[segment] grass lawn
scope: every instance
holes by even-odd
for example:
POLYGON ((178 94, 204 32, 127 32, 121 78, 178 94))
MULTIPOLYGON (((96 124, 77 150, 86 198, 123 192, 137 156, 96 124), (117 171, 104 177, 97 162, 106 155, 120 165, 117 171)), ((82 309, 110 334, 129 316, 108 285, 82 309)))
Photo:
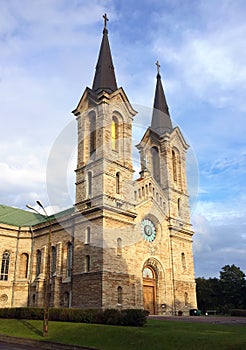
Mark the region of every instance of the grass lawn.
MULTIPOLYGON (((99 349, 108 350, 170 350, 168 349, 176 350, 180 349, 185 350, 199 349, 220 350, 246 350, 246 327, 234 325, 220 325, 178 322, 172 321, 168 321, 148 320, 147 326, 138 328, 132 327, 110 326, 73 323, 49 322, 49 335, 45 340, 57 342, 88 346, 94 347, 99 349)), ((42 336, 42 321, 28 320, 12 320, 0 319, 0 334, 10 335, 20 337, 30 338, 38 340, 44 340, 42 336)))

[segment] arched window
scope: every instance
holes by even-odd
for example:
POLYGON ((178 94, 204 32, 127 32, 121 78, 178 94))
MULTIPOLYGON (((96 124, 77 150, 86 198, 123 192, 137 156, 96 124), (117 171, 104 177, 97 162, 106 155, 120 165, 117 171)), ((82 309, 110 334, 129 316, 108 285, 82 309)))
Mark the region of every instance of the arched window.
POLYGON ((23 253, 20 258, 20 268, 19 272, 20 274, 20 278, 27 278, 28 274, 28 270, 29 256, 27 253, 23 253))
POLYGON ((184 302, 185 306, 188 306, 189 301, 188 298, 188 294, 186 291, 184 294, 184 302))
POLYGON ((88 196, 91 196, 92 194, 92 173, 90 170, 88 173, 88 184, 87 188, 88 196))
POLYGON ((187 268, 186 267, 186 259, 185 254, 183 251, 181 254, 181 260, 183 269, 187 268))
POLYGON ((10 257, 10 253, 7 251, 5 251, 2 256, 1 273, 0 280, 2 280, 7 281, 8 279, 9 267, 10 257))
POLYGON ((146 266, 143 270, 143 278, 154 279, 155 277, 154 271, 148 266, 146 266))
POLYGON ((90 256, 88 255, 86 255, 85 260, 85 272, 89 272, 90 270, 90 256))
POLYGON ((36 253, 36 276, 38 276, 41 272, 41 256, 42 258, 41 250, 37 250, 36 253))
POLYGON ((118 119, 114 116, 113 115, 111 127, 112 141, 112 149, 118 151, 118 147, 119 131, 119 126, 118 119))
POLYGON ((89 244, 91 239, 91 231, 90 227, 87 227, 85 233, 85 244, 89 244))
POLYGON ((157 182, 160 182, 160 164, 159 151, 157 147, 153 147, 151 148, 152 162, 153 176, 157 182))
POLYGON ((117 238, 117 255, 120 256, 122 255, 122 239, 121 238, 117 238))
POLYGON ((89 123, 90 141, 89 145, 90 149, 90 156, 95 152, 96 148, 96 114, 93 112, 92 111, 89 115, 89 123))
POLYGON ((120 174, 118 171, 116 174, 116 193, 119 194, 120 192, 120 174))
POLYGON ((118 304, 120 304, 121 305, 123 301, 122 288, 120 285, 117 289, 117 296, 118 302, 117 300, 118 304))
POLYGON ((56 271, 56 263, 57 255, 57 251, 55 246, 52 246, 51 251, 51 274, 53 275, 56 271))
POLYGON ((72 262, 73 258, 72 243, 70 242, 68 242, 67 247, 67 277, 71 277, 72 273, 72 262))

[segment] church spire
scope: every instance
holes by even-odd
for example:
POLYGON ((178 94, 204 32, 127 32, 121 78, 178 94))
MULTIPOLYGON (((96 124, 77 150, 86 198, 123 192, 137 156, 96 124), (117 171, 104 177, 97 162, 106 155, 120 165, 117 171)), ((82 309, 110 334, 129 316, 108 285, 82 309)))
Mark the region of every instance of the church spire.
POLYGON ((153 110, 151 126, 151 129, 155 131, 159 134, 161 134, 166 131, 167 131, 171 132, 173 128, 170 116, 169 111, 164 92, 161 80, 160 69, 160 65, 158 61, 156 62, 157 68, 157 79, 156 86, 154 103, 153 110))
POLYGON ((92 89, 93 91, 97 92, 101 90, 111 93, 117 90, 117 85, 115 76, 113 63, 111 53, 108 37, 107 23, 108 19, 106 14, 103 15, 104 21, 104 25, 103 36, 97 63, 96 68, 92 89))

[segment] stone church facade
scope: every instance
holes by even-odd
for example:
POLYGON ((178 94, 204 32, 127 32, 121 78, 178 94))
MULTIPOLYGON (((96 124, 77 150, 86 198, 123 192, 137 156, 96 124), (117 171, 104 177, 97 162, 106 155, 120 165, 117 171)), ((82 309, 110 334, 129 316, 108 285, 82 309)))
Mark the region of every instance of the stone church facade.
POLYGON ((44 306, 45 287, 48 287, 50 307, 98 308, 145 308, 152 314, 176 314, 179 310, 188 315, 190 308, 196 308, 196 299, 192 245, 193 230, 190 222, 189 201, 186 177, 186 154, 188 146, 178 126, 173 128, 164 92, 158 65, 155 96, 151 123, 137 146, 140 155, 141 169, 139 178, 133 180, 132 145, 132 132, 133 120, 136 113, 122 88, 118 88, 115 75, 105 20, 101 45, 92 88, 86 88, 77 106, 73 112, 78 124, 78 151, 76 175, 76 195, 74 207, 50 217, 44 217, 27 211, 0 205, 0 234, 1 238, 0 253, 1 264, 0 287, 0 307, 29 306, 44 306))

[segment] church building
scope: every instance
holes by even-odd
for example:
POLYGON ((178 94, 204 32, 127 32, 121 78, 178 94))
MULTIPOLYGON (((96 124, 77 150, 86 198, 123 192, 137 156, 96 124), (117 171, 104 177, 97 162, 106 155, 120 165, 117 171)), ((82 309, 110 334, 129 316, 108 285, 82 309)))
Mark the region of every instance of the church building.
POLYGON ((47 289, 50 307, 95 308, 107 309, 144 308, 152 314, 173 315, 181 311, 188 316, 190 309, 196 308, 196 295, 192 246, 193 229, 190 222, 189 199, 186 174, 186 152, 189 147, 178 127, 173 127, 161 79, 159 62, 157 65, 156 86, 151 123, 137 145, 139 152, 141 167, 138 179, 134 179, 134 173, 132 155, 132 129, 136 112, 122 87, 118 87, 108 38, 107 19, 105 14, 102 40, 92 87, 87 87, 73 113, 77 121, 78 131, 78 147, 76 175, 76 199, 73 207, 52 216, 40 215, 36 213, 7 206, 0 204, 0 307, 43 306, 47 289))

